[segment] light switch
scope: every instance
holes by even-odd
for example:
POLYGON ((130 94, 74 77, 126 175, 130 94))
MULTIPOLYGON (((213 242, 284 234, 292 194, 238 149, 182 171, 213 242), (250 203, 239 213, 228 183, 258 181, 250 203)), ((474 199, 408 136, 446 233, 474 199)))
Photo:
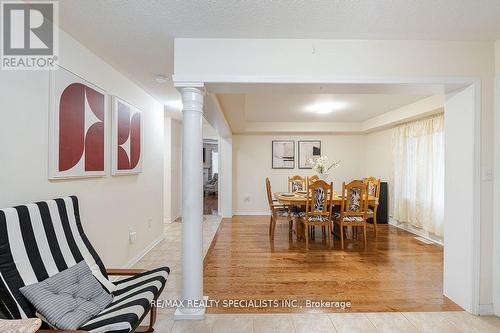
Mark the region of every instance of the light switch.
POLYGON ((129 229, 129 242, 130 244, 134 244, 136 242, 137 236, 137 232, 135 231, 132 230, 134 229, 129 229))

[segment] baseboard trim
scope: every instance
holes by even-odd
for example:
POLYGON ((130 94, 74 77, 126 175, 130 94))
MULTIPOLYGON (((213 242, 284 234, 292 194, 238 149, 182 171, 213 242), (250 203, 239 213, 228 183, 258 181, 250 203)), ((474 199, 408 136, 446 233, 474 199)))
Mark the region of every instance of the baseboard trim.
POLYGON ((259 212, 236 212, 232 215, 235 216, 270 216, 270 212, 268 211, 261 212, 263 211, 259 212))
MULTIPOLYGON (((126 263, 124 268, 131 268, 138 262, 146 255, 157 245, 166 237, 162 234, 161 236, 156 239, 145 248, 138 254, 126 263)), ((108 279, 112 282, 116 281, 120 279, 120 277, 116 276, 109 276, 108 279)))
POLYGON ((423 238, 435 244, 440 246, 444 246, 443 242, 442 241, 431 238, 426 232, 422 231, 421 232, 417 229, 413 228, 407 224, 405 223, 399 223, 395 220, 393 218, 389 218, 389 224, 398 228, 406 231, 415 235, 423 238))
POLYGON ((130 268, 132 267, 138 262, 146 255, 157 245, 164 239, 164 235, 162 234, 161 236, 156 239, 138 254, 134 257, 126 264, 126 268, 130 268))
POLYGON ((494 309, 493 304, 480 304, 479 307, 479 315, 486 316, 490 315, 494 315, 494 309))

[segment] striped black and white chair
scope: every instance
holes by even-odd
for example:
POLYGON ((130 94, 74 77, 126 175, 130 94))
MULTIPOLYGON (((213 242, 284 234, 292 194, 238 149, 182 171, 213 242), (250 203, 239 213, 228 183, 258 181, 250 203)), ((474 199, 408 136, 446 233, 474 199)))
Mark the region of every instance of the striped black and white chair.
POLYGON ((152 332, 156 317, 156 308, 150 304, 157 299, 164 287, 169 273, 169 267, 164 267, 149 271, 133 269, 105 269, 103 263, 85 235, 80 218, 78 200, 73 196, 0 210, 0 310, 7 319, 19 319, 36 317, 36 311, 18 290, 24 286, 39 282, 84 260, 88 264, 97 280, 114 296, 112 303, 98 315, 74 332, 152 332), (130 277, 112 283, 107 279, 110 275, 130 277), (139 326, 149 312, 150 312, 149 326, 139 326))

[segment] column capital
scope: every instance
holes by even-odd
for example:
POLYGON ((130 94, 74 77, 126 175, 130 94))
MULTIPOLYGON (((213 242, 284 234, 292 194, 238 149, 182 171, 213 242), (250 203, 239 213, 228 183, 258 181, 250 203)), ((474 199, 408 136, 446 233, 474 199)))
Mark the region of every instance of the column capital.
POLYGON ((183 113, 187 111, 193 111, 203 113, 203 107, 204 95, 205 93, 203 87, 186 86, 184 87, 177 87, 182 96, 183 110, 182 108, 183 113))
POLYGON ((203 89, 204 87, 204 82, 196 81, 174 81, 174 87, 178 89, 179 91, 183 88, 190 88, 188 87, 194 88, 198 88, 203 89))

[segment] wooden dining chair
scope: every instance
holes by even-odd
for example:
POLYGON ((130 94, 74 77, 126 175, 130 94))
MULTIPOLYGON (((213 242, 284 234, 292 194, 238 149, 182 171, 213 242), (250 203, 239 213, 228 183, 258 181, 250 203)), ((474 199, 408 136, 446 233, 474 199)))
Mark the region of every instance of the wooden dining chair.
POLYGON ((322 180, 318 180, 313 183, 309 184, 307 191, 308 198, 306 202, 306 208, 305 212, 300 213, 300 221, 304 224, 304 228, 306 243, 306 249, 308 250, 310 226, 314 227, 318 226, 322 227, 323 233, 323 239, 326 236, 327 245, 331 247, 330 237, 332 228, 331 220, 332 214, 333 183, 327 183, 322 180))
POLYGON ((371 176, 363 179, 363 182, 367 184, 367 188, 368 196, 373 196, 377 198, 375 204, 368 203, 367 213, 366 217, 367 219, 371 218, 373 222, 374 233, 377 237, 377 217, 378 201, 380 194, 380 179, 375 177, 371 176))
POLYGON ((271 186, 269 178, 266 178, 266 188, 268 203, 270 208, 271 214, 270 222, 269 227, 269 234, 271 239, 274 239, 275 228, 276 226, 276 222, 279 217, 286 217, 289 223, 289 231, 292 232, 292 226, 293 222, 291 218, 290 209, 289 207, 278 203, 278 202, 273 199, 273 195, 272 193, 271 186))
POLYGON ((318 180, 319 180, 319 176, 315 175, 307 177, 306 182, 306 186, 307 188, 307 184, 311 184, 318 180))
MULTIPOLYGON (((306 186, 305 185, 306 192, 310 183, 311 184, 320 179, 318 175, 315 175, 306 177, 305 176, 306 186)), ((315 226, 311 226, 310 229, 311 239, 315 239, 315 226)))
POLYGON ((366 224, 367 204, 368 200, 367 195, 367 184, 361 180, 355 180, 347 184, 343 183, 342 189, 343 199, 341 202, 340 214, 334 217, 334 223, 338 224, 340 228, 341 248, 344 249, 344 227, 350 226, 354 228, 363 227, 364 242, 365 248, 367 243, 366 230, 366 224))
POLYGON ((294 175, 296 176, 292 176, 288 177, 288 192, 292 192, 303 191, 306 189, 306 178, 299 175, 294 175))

